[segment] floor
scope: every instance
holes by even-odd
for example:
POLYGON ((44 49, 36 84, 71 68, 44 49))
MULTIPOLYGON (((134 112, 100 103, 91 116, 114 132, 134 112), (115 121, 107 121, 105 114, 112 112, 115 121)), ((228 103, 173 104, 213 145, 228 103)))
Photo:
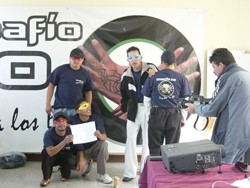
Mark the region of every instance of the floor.
MULTIPOLYGON (((0 188, 36 188, 41 186, 39 184, 42 179, 41 163, 37 161, 27 161, 24 167, 17 168, 13 169, 0 169, 0 180, 1 178, 0 188)), ((114 184, 106 184, 96 181, 96 164, 94 161, 93 166, 91 173, 88 176, 82 177, 80 173, 74 170, 72 171, 70 180, 66 182, 60 182, 60 172, 58 171, 53 172, 51 182, 47 187, 50 188, 77 188, 81 187, 94 188, 102 188, 100 187, 108 188, 112 188, 114 184)), ((138 180, 139 176, 130 182, 125 182, 127 183, 121 181, 123 173, 124 163, 110 162, 107 165, 107 169, 108 173, 111 177, 118 176, 120 179, 120 188, 138 188, 138 180)))

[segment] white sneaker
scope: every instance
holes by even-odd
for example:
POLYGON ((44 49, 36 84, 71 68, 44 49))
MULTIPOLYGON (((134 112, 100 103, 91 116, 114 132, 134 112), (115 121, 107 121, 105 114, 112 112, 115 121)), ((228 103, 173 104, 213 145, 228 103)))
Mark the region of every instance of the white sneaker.
POLYGON ((113 182, 113 180, 108 174, 100 175, 102 174, 97 174, 97 180, 101 181, 106 184, 109 184, 113 182))

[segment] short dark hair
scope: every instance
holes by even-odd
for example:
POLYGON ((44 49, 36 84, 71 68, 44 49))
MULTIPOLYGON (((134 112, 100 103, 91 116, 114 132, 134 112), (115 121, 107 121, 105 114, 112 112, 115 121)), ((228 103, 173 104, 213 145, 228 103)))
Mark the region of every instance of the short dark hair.
POLYGON ((161 56, 161 61, 165 62, 164 63, 164 64, 171 65, 176 62, 176 58, 174 52, 169 50, 165 51, 164 51, 161 56))
POLYGON ((212 63, 212 62, 217 65, 219 65, 220 62, 225 65, 227 66, 228 65, 234 63, 236 63, 234 56, 232 54, 228 49, 224 48, 219 48, 215 49, 209 59, 209 62, 212 63))
POLYGON ((134 46, 133 46, 127 49, 127 56, 129 52, 134 51, 138 51, 138 52, 141 56, 141 53, 139 49, 140 48, 138 48, 134 46))

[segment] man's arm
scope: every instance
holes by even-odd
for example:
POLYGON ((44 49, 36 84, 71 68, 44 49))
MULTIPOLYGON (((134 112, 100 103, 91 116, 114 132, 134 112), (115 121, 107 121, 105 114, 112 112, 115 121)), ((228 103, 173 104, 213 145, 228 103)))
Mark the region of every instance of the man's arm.
POLYGON ((51 157, 55 155, 61 151, 65 146, 66 145, 73 141, 73 135, 67 135, 64 140, 61 141, 58 145, 54 146, 50 146, 46 148, 46 150, 49 156, 51 157))
POLYGON ((91 105, 92 103, 92 91, 86 91, 85 94, 85 98, 87 102, 91 105))
POLYGON ((192 103, 188 103, 184 104, 188 107, 185 110, 189 112, 190 113, 195 113, 199 116, 210 117, 217 117, 219 113, 221 113, 227 104, 230 97, 232 91, 230 90, 232 83, 227 82, 226 84, 212 100, 207 104, 196 105, 192 103))
POLYGON ((232 82, 227 81, 226 83, 216 96, 210 100, 208 104, 202 105, 196 105, 195 107, 195 111, 199 116, 212 117, 216 117, 224 110, 226 105, 228 105, 228 101, 229 101, 231 96, 234 91, 234 86, 232 82))
POLYGON ((124 114, 125 113, 127 112, 127 108, 128 100, 129 100, 127 95, 126 88, 127 86, 124 80, 123 81, 123 77, 120 84, 121 102, 120 100, 121 110, 124 114))
POLYGON ((51 101, 54 91, 55 86, 53 84, 49 83, 49 85, 47 89, 46 102, 46 109, 45 109, 47 114, 50 114, 52 110, 51 101))
POLYGON ((88 165, 84 157, 84 153, 83 150, 81 150, 77 152, 77 162, 76 169, 81 172, 83 172, 87 169, 88 165))

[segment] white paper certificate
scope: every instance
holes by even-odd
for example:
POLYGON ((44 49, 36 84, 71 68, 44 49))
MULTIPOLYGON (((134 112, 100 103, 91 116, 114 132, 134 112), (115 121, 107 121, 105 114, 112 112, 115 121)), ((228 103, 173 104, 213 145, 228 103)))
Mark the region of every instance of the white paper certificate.
POLYGON ((74 136, 73 140, 73 144, 78 144, 91 142, 97 140, 97 138, 94 134, 95 130, 96 132, 95 122, 94 121, 90 122, 81 124, 72 125, 70 126, 73 137, 74 136))

